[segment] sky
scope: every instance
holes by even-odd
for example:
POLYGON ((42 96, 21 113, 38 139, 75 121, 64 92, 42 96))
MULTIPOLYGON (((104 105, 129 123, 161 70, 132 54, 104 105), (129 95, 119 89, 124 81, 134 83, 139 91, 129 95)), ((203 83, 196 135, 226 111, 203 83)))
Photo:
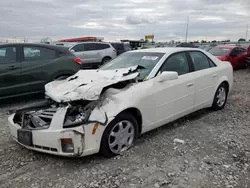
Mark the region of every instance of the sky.
POLYGON ((0 41, 7 39, 12 40, 16 36, 16 40, 25 39, 31 41, 40 41, 42 38, 49 37, 53 40, 84 36, 92 36, 103 37, 107 41, 117 41, 121 39, 143 39, 145 35, 154 34, 156 41, 166 41, 173 40, 182 42, 185 38, 187 19, 189 15, 189 22, 188 41, 199 40, 227 40, 225 39, 236 40, 246 37, 247 24, 249 24, 248 40, 250 37, 250 0, 147 0, 7 0, 0 0, 0 23, 1 27, 0 36, 0 41))

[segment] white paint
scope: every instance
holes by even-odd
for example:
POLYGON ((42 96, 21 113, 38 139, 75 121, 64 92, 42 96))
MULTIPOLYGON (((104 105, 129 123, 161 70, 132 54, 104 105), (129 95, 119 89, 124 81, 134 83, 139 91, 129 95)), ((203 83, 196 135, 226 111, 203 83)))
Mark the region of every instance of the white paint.
MULTIPOLYGON (((140 52, 161 52, 166 54, 159 61, 153 70, 149 73, 148 80, 142 82, 134 83, 127 87, 120 90, 111 88, 106 91, 106 96, 100 108, 96 108, 91 112, 90 120, 97 120, 101 122, 105 122, 105 112, 108 117, 108 124, 121 112, 129 108, 135 108, 139 110, 142 116, 142 133, 147 132, 202 108, 211 107, 216 90, 223 81, 229 82, 229 91, 231 91, 233 83, 233 70, 230 62, 222 62, 215 57, 208 53, 199 49, 190 48, 155 48, 157 49, 137 50, 140 52), (172 53, 186 51, 201 51, 214 61, 217 66, 215 68, 211 68, 179 76, 177 79, 159 82, 157 75, 159 69, 165 61, 172 53), (212 77, 216 74, 216 77, 212 77)), ((46 85, 46 94, 56 101, 66 101, 82 99, 90 100, 94 100, 98 99, 102 88, 111 84, 126 80, 135 79, 139 73, 134 73, 127 76, 121 76, 129 69, 116 70, 95 72, 97 70, 80 71, 66 80, 62 81, 55 81, 46 85), (78 75, 77 79, 70 81, 68 80, 78 75), (84 87, 78 87, 82 84, 86 84, 84 87)), ((48 147, 56 147, 58 151, 51 154, 70 156, 75 155, 79 155, 79 153, 67 154, 61 152, 60 139, 66 136, 73 139, 79 149, 81 157, 99 152, 102 136, 107 126, 99 126, 94 135, 92 135, 93 123, 69 129, 63 129, 63 122, 67 106, 58 109, 53 119, 49 129, 43 130, 33 130, 34 135, 33 140, 37 145, 44 145, 48 147)), ((16 138, 16 131, 21 127, 13 122, 13 114, 9 118, 9 124, 13 137, 16 138)), ((174 143, 184 143, 184 141, 179 139, 175 139, 174 143)), ((27 147, 30 149, 39 150, 35 148, 27 147)), ((51 152, 41 150, 50 154, 51 152)), ((135 53, 138 51, 134 51, 130 53, 135 53)))

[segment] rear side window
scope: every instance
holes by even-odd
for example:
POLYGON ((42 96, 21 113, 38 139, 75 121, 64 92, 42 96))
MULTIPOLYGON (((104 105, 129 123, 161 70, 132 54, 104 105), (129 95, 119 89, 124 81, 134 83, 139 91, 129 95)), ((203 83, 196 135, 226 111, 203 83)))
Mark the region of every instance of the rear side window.
POLYGON ((207 56, 200 52, 189 52, 189 54, 192 60, 195 71, 197 71, 205 69, 212 67, 216 66, 215 65, 207 56))
POLYGON ((52 59, 57 57, 57 51, 50 49, 42 47, 30 46, 24 46, 23 48, 24 60, 27 61, 32 61, 41 60, 52 59))
POLYGON ((101 50, 106 49, 111 47, 107 44, 97 43, 86 43, 85 46, 85 50, 83 51, 90 51, 101 50))
POLYGON ((110 48, 110 45, 106 44, 97 44, 97 49, 101 49, 99 50, 110 48))
POLYGON ((85 46, 84 51, 90 51, 97 50, 96 47, 95 43, 86 43, 85 46))
POLYGON ((75 45, 72 49, 73 50, 76 52, 84 51, 84 44, 77 44, 79 45, 75 45))
POLYGON ((17 57, 16 47, 13 47, 10 46, 6 47, 0 48, 0 64, 3 63, 13 63, 17 62, 16 56, 17 57))

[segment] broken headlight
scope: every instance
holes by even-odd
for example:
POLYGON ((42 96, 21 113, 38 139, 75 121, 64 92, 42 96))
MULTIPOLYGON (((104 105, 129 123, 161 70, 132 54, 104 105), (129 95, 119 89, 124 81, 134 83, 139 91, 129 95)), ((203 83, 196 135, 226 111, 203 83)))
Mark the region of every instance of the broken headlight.
POLYGON ((67 113, 66 114, 64 122, 63 128, 69 128, 78 126, 84 123, 86 119, 86 116, 87 118, 85 111, 84 113, 84 109, 80 106, 73 106, 69 108, 67 113))

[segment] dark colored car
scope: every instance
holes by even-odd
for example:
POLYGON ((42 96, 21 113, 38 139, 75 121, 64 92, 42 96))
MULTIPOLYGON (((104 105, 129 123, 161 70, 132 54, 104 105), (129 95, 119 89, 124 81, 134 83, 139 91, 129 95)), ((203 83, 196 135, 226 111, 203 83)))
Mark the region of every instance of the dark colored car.
POLYGON ((247 50, 244 48, 239 46, 231 45, 219 45, 209 50, 208 52, 215 56, 222 61, 229 61, 233 67, 234 69, 245 68, 246 66, 247 50))
POLYGON ((81 60, 66 48, 61 46, 57 46, 45 44, 23 43, 11 43, 7 44, 1 44, 0 47, 0 99, 7 98, 29 94, 39 93, 44 91, 44 85, 52 80, 64 78, 76 73, 80 69, 81 65, 81 60))
POLYGON ((125 43, 111 43, 112 46, 116 49, 117 53, 117 55, 119 55, 127 51, 133 50, 132 49, 132 48, 129 44, 125 43))
POLYGON ((198 48, 198 46, 196 46, 192 43, 181 43, 176 46, 177 47, 183 47, 194 48, 198 48))

